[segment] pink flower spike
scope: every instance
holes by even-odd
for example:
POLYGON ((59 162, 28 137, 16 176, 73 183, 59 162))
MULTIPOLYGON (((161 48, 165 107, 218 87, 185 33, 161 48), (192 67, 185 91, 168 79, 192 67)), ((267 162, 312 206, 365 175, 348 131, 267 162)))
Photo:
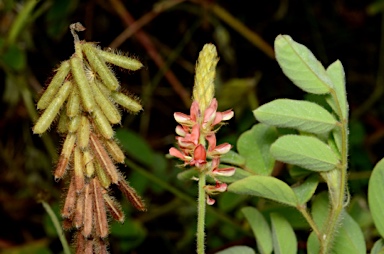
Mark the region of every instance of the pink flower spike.
POLYGON ((176 134, 182 137, 185 137, 186 133, 185 129, 180 125, 178 125, 175 130, 176 134))
POLYGON ((206 202, 208 205, 213 205, 215 202, 215 200, 211 198, 208 196, 207 195, 206 202))
POLYGON ((233 167, 229 167, 227 168, 215 168, 212 172, 212 174, 218 176, 216 175, 221 176, 233 176, 234 174, 236 169, 233 167))
POLYGON ((229 152, 232 147, 229 143, 223 143, 225 144, 221 144, 215 147, 215 149, 210 152, 209 155, 212 156, 216 156, 220 155, 219 156, 228 152, 229 152))
POLYGON ((175 148, 173 147, 169 149, 169 153, 170 155, 178 158, 184 161, 188 160, 187 159, 185 155, 175 148))
POLYGON ((179 123, 183 125, 184 124, 189 124, 191 123, 191 119, 190 116, 187 115, 183 113, 179 112, 175 112, 174 115, 175 120, 179 123))

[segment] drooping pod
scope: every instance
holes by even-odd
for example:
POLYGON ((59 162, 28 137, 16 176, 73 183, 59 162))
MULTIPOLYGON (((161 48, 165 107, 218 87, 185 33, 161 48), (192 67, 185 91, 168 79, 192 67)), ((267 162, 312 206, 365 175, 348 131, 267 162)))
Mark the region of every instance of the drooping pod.
POLYGON ((119 179, 119 175, 117 170, 114 164, 106 151, 95 134, 91 133, 90 138, 90 144, 95 155, 97 159, 100 164, 106 171, 110 177, 112 182, 116 184, 118 183, 119 179))
POLYGON ((81 117, 80 115, 76 115, 76 116, 70 119, 68 125, 68 132, 71 133, 75 133, 78 129, 80 125, 81 121, 81 117))
POLYGON ((118 104, 128 110, 133 113, 136 113, 142 110, 142 107, 140 103, 134 99, 120 92, 112 92, 111 94, 111 98, 118 104))
POLYGON ((123 152, 117 143, 112 139, 108 140, 104 140, 104 143, 107 150, 111 156, 115 161, 120 163, 124 163, 125 157, 124 153, 123 152))
POLYGON ((85 175, 89 178, 90 178, 94 175, 95 169, 94 160, 93 156, 89 150, 90 149, 87 149, 83 151, 83 161, 85 169, 85 175))
POLYGON ((96 102, 99 106, 102 111, 109 121, 110 123, 114 124, 118 124, 121 120, 121 116, 115 105, 113 105, 113 104, 99 88, 99 86, 95 84, 95 83, 99 82, 98 80, 94 80, 93 88, 94 92, 94 97, 96 102))
POLYGON ((118 186, 121 191, 127 198, 134 207, 140 211, 145 211, 147 210, 145 205, 143 201, 140 196, 136 193, 135 189, 130 186, 123 178, 120 182, 119 180, 118 186))
POLYGON ((66 112, 67 116, 71 118, 76 116, 80 114, 80 98, 78 90, 76 85, 75 84, 68 99, 66 107, 66 112))
POLYGON ((107 62, 120 67, 126 69, 134 71, 138 70, 143 67, 143 64, 139 61, 133 58, 107 51, 101 49, 97 47, 95 47, 95 49, 100 57, 107 62))
POLYGON ((92 231, 93 219, 93 203, 93 181, 89 181, 89 183, 85 184, 84 193, 84 205, 83 224, 83 228, 82 232, 83 236, 87 238, 91 235, 92 231))
POLYGON ((114 133, 111 125, 107 118, 101 109, 97 106, 95 106, 92 114, 94 123, 97 128, 97 129, 101 135, 107 139, 111 139, 113 137, 113 133, 114 133))
POLYGON ((56 169, 54 173, 55 180, 57 181, 63 177, 66 171, 69 161, 71 155, 74 147, 76 139, 76 135, 72 134, 68 134, 64 142, 63 146, 56 169))
POLYGON ((123 221, 125 220, 123 211, 121 209, 120 205, 110 196, 105 192, 103 195, 104 200, 107 207, 109 211, 113 218, 121 223, 125 222, 123 221))
POLYGON ((71 70, 73 77, 78 89, 81 99, 84 110, 88 112, 92 112, 94 108, 95 104, 92 90, 90 86, 84 70, 83 63, 83 62, 80 58, 75 55, 70 60, 71 70))
POLYGON ((83 157, 80 148, 76 146, 74 150, 74 157, 73 155, 74 164, 73 166, 74 170, 75 184, 76 192, 79 193, 83 190, 85 182, 83 168, 83 157))
POLYGON ((119 88, 119 84, 115 76, 105 63, 104 60, 100 59, 96 52, 95 51, 95 46, 91 43, 86 43, 82 45, 83 52, 84 52, 91 67, 96 71, 103 82, 110 90, 115 91, 119 88))
POLYGON ((65 61, 63 62, 62 62, 56 73, 47 87, 37 104, 37 108, 40 109, 45 109, 49 106, 52 101, 56 96, 59 89, 63 83, 68 74, 70 70, 70 66, 69 61, 65 61))
POLYGON ((81 120, 80 125, 77 131, 77 145, 83 150, 87 148, 89 143, 89 137, 91 129, 91 125, 87 117, 83 115, 82 117, 81 115, 81 120))
POLYGON ((94 199, 95 215, 95 228, 96 233, 100 238, 104 238, 108 236, 108 224, 106 214, 104 199, 102 193, 102 188, 97 178, 93 178, 94 199))
POLYGON ((100 165, 98 161, 95 161, 94 165, 95 167, 96 174, 100 182, 100 184, 104 187, 102 188, 108 189, 111 184, 111 179, 107 173, 105 172, 104 168, 100 165))
POLYGON ((50 126, 52 122, 60 111, 60 109, 67 98, 72 89, 72 85, 70 81, 66 81, 61 87, 58 92, 56 96, 51 102, 40 117, 33 128, 33 132, 36 134, 41 134, 45 132, 50 126))

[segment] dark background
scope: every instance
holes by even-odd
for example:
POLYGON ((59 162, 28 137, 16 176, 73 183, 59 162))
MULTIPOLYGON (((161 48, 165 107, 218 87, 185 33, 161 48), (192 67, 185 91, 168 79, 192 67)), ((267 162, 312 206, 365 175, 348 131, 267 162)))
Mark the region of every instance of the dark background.
MULTIPOLYGON (((1 108, 0 129, 1 133, 0 154, 0 253, 60 253, 62 249, 57 234, 39 200, 46 200, 58 213, 66 192, 66 181, 53 182, 52 171, 63 141, 53 128, 41 137, 32 134, 31 129, 38 113, 33 108, 43 88, 60 62, 69 58, 74 52, 73 39, 68 27, 72 22, 81 22, 88 30, 79 34, 81 39, 98 42, 101 47, 107 47, 127 28, 126 17, 115 4, 120 2, 136 21, 147 14, 148 18, 141 30, 151 43, 149 47, 137 33, 123 41, 117 48, 142 61, 145 67, 138 72, 129 72, 116 68, 115 72, 125 89, 141 98, 145 110, 137 115, 124 114, 122 125, 117 127, 123 137, 132 136, 131 150, 126 156, 148 172, 149 176, 136 169, 125 166, 119 167, 147 202, 149 209, 147 213, 137 212, 114 190, 126 213, 127 221, 123 225, 112 223, 110 241, 111 253, 194 253, 196 207, 193 203, 196 195, 196 183, 177 180, 177 175, 182 169, 175 167, 176 161, 165 159, 165 155, 174 143, 174 111, 188 112, 188 108, 164 74, 164 70, 172 72, 185 92, 191 93, 194 77, 194 65, 200 51, 205 43, 213 43, 217 46, 220 59, 218 64, 216 81, 219 104, 235 110, 236 117, 219 132, 219 138, 235 145, 240 134, 256 123, 251 112, 257 106, 277 98, 304 98, 304 93, 290 83, 281 71, 276 61, 247 39, 210 8, 214 5, 220 6, 272 47, 277 34, 289 34, 294 40, 307 46, 325 67, 339 58, 345 68, 350 112, 350 189, 361 210, 366 212, 366 193, 369 176, 374 164, 383 156, 384 112, 383 94, 384 90, 383 1, 323 1, 288 0, 274 1, 183 1, 159 13, 152 11, 166 1, 70 1, 62 0, 37 2, 26 17, 14 40, 9 44, 10 32, 23 9, 33 1, 2 0, 0 4, 0 76, 1 108), (148 49, 159 55, 168 65, 157 66, 148 49), (150 165, 140 159, 140 149, 156 161, 150 165), (189 197, 189 201, 172 191, 169 185, 189 197)), ((229 246, 242 244, 254 247, 255 243, 250 230, 239 211, 245 205, 261 205, 256 200, 227 193, 219 197, 215 208, 216 214, 208 213, 207 226, 207 252, 211 253, 229 246)), ((368 213, 367 218, 359 221, 365 233, 368 249, 377 237, 368 213)), ((308 231, 301 221, 293 225, 297 229, 300 251, 304 253, 308 231)), ((286 178, 286 174, 282 172, 277 177, 286 178)), ((71 240, 71 232, 67 232, 67 239, 71 240)))

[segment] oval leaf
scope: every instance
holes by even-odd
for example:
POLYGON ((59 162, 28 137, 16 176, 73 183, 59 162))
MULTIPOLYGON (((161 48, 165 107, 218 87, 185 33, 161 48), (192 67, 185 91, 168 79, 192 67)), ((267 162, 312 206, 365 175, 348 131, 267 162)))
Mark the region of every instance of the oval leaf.
POLYGON ((368 199, 369 205, 374 223, 376 227, 382 238, 384 238, 384 194, 383 196, 384 190, 384 158, 378 162, 373 170, 372 174, 369 181, 368 192, 368 199))
POLYGON ((228 248, 224 250, 215 253, 218 254, 255 254, 255 251, 251 248, 247 246, 235 246, 228 248))
POLYGON ((239 138, 237 142, 237 147, 239 154, 245 158, 245 168, 251 170, 256 173, 260 175, 270 175, 273 169, 275 161, 269 152, 271 144, 277 139, 277 135, 276 131, 273 127, 263 124, 257 124, 252 127, 252 129, 243 133, 239 138))
POLYGON ((297 240, 294 232, 292 227, 289 223, 284 217, 279 214, 275 213, 271 213, 271 220, 273 240, 274 252, 276 254, 297 254, 297 240))
POLYGON ((246 218, 251 227, 257 242, 258 249, 261 254, 269 254, 273 252, 272 234, 271 230, 266 220, 262 214, 256 209, 252 207, 246 207, 241 209, 242 212, 246 218))
POLYGON ((220 161, 221 163, 228 164, 236 166, 240 166, 241 167, 245 165, 245 158, 237 153, 231 150, 226 153, 222 155, 221 154, 220 161))
POLYGON ((307 92, 315 94, 327 94, 333 86, 322 65, 308 48, 303 45, 296 42, 288 35, 279 35, 275 40, 275 48, 276 58, 285 75, 298 87, 307 92))
MULTIPOLYGON (((348 104, 346 96, 345 79, 345 74, 343 66, 339 60, 338 60, 333 63, 327 68, 326 72, 331 80, 335 90, 337 99, 341 109, 341 114, 340 118, 345 119, 349 118, 348 117, 348 104)), ((331 96, 327 96, 326 100, 327 100, 328 103, 337 114, 339 111, 335 101, 334 100, 331 96)))
POLYGON ((318 176, 314 174, 313 175, 309 177, 302 183, 300 185, 293 188, 292 188, 300 204, 304 204, 308 202, 310 200, 314 193, 319 183, 318 176))
POLYGON ((288 128, 294 128, 303 131, 318 134, 327 133, 335 127, 337 123, 336 119, 324 108, 312 102, 287 99, 278 99, 263 105, 255 110, 253 112, 257 120, 265 124, 288 128))
POLYGON ((228 191, 230 191, 239 194, 243 194, 256 196, 268 199, 288 205, 296 207, 298 203, 296 196, 292 189, 284 182, 276 178, 268 176, 260 176, 251 176, 235 182, 228 186, 228 191))
POLYGON ((328 171, 336 168, 339 163, 337 155, 332 151, 330 147, 315 137, 294 135, 286 135, 279 138, 276 142, 272 144, 271 148, 271 152, 276 159, 283 162, 295 165, 314 171, 328 171))
POLYGON ((384 254, 384 241, 381 237, 381 239, 377 240, 374 244, 372 248, 370 253, 373 254, 384 254))

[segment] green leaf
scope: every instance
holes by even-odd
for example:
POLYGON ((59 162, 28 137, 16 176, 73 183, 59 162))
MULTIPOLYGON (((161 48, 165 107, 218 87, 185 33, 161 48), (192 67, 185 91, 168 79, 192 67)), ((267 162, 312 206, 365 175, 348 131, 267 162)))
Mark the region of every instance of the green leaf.
POLYGON ((298 203, 296 196, 292 189, 284 182, 276 178, 268 176, 250 176, 238 181, 233 183, 228 186, 228 191, 230 191, 239 194, 243 194, 256 196, 268 199, 288 205, 296 207, 298 203))
POLYGON ((271 148, 271 152, 275 159, 283 162, 299 166, 310 170, 319 172, 332 170, 338 166, 339 160, 337 156, 330 148, 330 147, 315 137, 294 135, 286 135, 279 138, 276 142, 272 144, 271 148))
POLYGON ((294 128, 303 131, 318 134, 327 133, 335 127, 337 123, 336 119, 324 108, 312 102, 287 99, 278 99, 263 105, 255 110, 253 112, 257 120, 265 124, 288 128, 294 128))
POLYGON ((384 254, 384 241, 381 237, 381 239, 377 240, 373 246, 370 253, 373 254, 384 254))
POLYGON ((141 163, 147 166, 153 166, 154 155, 153 151, 147 143, 145 139, 144 139, 136 133, 133 132, 126 129, 118 129, 116 132, 116 137, 120 142, 121 146, 126 153, 141 163))
MULTIPOLYGON (((345 74, 344 69, 340 61, 338 60, 337 60, 328 67, 326 71, 334 86, 335 94, 336 92, 336 97, 340 106, 342 115, 340 116, 343 120, 348 118, 348 104, 346 96, 345 79, 345 74)), ((326 100, 335 112, 339 114, 339 111, 335 101, 334 100, 331 96, 327 96, 326 100)))
POLYGON ((298 186, 292 188, 299 202, 299 204, 304 204, 308 202, 310 200, 314 193, 317 187, 319 182, 318 177, 317 175, 312 175, 309 177, 302 183, 298 186))
POLYGON ((237 147, 239 154, 245 158, 245 168, 251 170, 256 173, 262 175, 270 175, 273 169, 275 161, 269 152, 271 144, 276 140, 277 134, 275 128, 269 126, 264 124, 257 124, 252 127, 252 129, 245 132, 240 136, 237 143, 237 147))
POLYGON ((256 209, 252 207, 245 207, 241 209, 241 210, 251 227, 257 242, 258 249, 261 254, 269 254, 273 252, 272 234, 271 230, 266 220, 262 214, 256 209))
POLYGON ((384 194, 384 159, 381 159, 376 165, 373 170, 369 181, 368 190, 368 199, 369 205, 374 223, 376 227, 382 238, 384 238, 384 194))
POLYGON ((276 254, 297 254, 297 240, 294 232, 291 225, 289 223, 284 217, 276 213, 271 213, 271 220, 273 240, 274 252, 276 254))
POLYGON ((240 166, 241 167, 245 165, 245 158, 239 154, 231 150, 228 153, 221 155, 220 160, 221 163, 228 164, 236 166, 240 166))
POLYGON ((319 94, 327 94, 333 86, 331 81, 322 65, 308 48, 303 45, 296 42, 288 35, 279 35, 275 40, 275 48, 276 58, 285 75, 297 86, 308 93, 319 94))
POLYGON ((6 65, 12 69, 18 71, 19 71, 25 68, 26 64, 26 55, 17 45, 13 44, 9 46, 9 48, 2 54, 1 59, 4 63, 6 65))
POLYGON ((247 246, 233 246, 221 251, 215 253, 218 254, 255 254, 255 251, 251 248, 247 246))

